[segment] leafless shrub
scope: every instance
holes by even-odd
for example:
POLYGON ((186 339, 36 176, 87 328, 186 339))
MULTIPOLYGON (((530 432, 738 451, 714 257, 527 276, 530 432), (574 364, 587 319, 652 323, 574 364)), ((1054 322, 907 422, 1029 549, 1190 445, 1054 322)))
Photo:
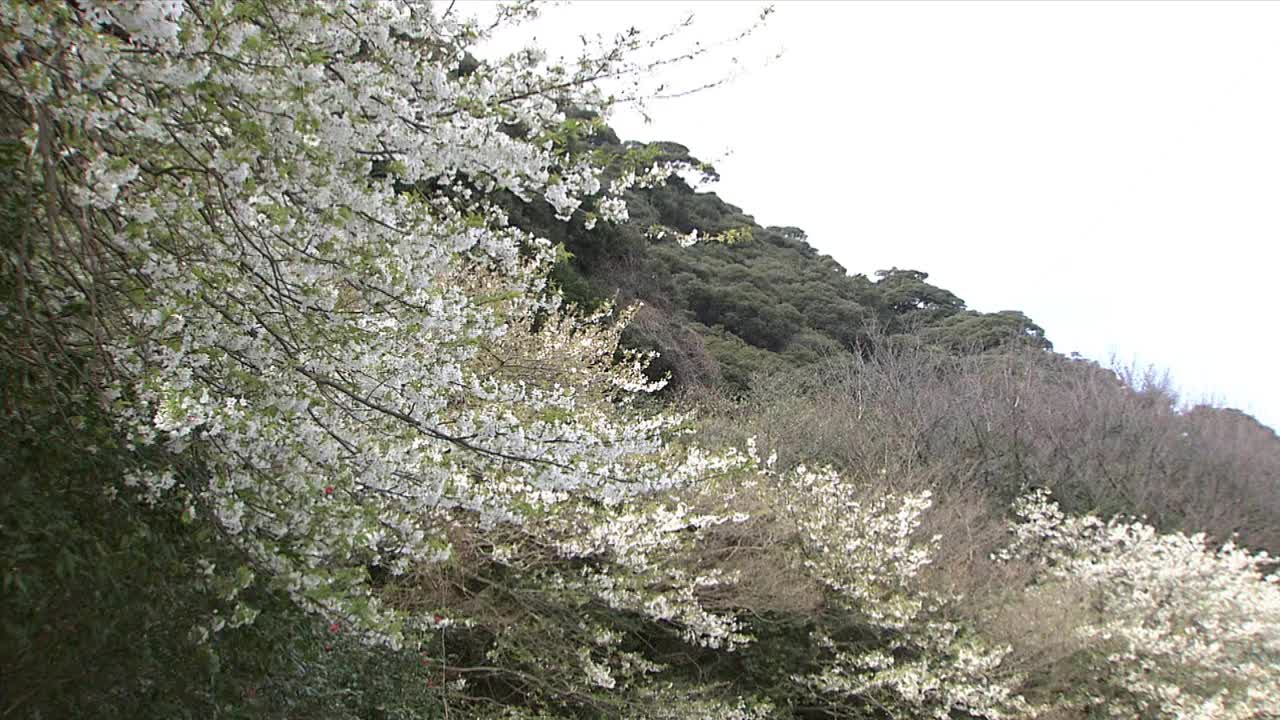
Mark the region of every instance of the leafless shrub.
MULTIPOLYGON (((776 450, 782 463, 828 463, 865 482, 903 490, 927 488, 965 507, 1003 508, 1014 497, 1032 487, 1047 487, 1069 511, 1143 515, 1162 528, 1204 532, 1220 542, 1237 535, 1242 545, 1280 549, 1280 439, 1240 412, 1205 408, 1181 413, 1167 378, 1152 372, 1112 371, 1093 363, 1035 351, 959 358, 912 346, 892 346, 866 359, 847 355, 816 370, 758 380, 753 396, 741 404, 712 406, 705 414, 709 437, 737 443, 754 434, 766 452, 776 450)), ((971 509, 961 524, 969 535, 978 516, 971 509)))
POLYGON ((629 342, 640 347, 656 349, 660 354, 651 367, 651 371, 669 374, 673 377, 683 379, 685 389, 698 390, 713 387, 719 383, 721 369, 706 347, 703 339, 697 332, 673 319, 669 309, 665 310, 651 305, 642 305, 633 316, 626 330, 626 337, 629 342))
POLYGON ((697 548, 695 562, 700 569, 721 571, 733 580, 724 586, 722 596, 704 598, 710 607, 728 608, 751 615, 770 613, 787 613, 810 616, 820 611, 824 602, 823 588, 801 567, 796 550, 797 528, 775 511, 777 497, 758 485, 734 492, 732 507, 750 518, 745 522, 720 525, 709 532, 706 541, 697 548))

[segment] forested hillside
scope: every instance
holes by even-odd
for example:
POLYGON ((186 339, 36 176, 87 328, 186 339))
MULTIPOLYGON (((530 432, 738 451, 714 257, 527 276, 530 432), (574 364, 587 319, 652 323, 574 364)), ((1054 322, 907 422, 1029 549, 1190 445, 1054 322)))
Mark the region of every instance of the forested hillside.
POLYGON ((1042 329, 1017 311, 979 314, 916 269, 852 277, 792 228, 769 228, 685 179, 714 172, 679 145, 622 143, 602 121, 618 98, 597 84, 702 56, 631 32, 585 46, 577 63, 551 64, 536 47, 482 61, 472 49, 532 10, 518 3, 485 26, 445 6, 398 0, 0 1, 0 469, 0 718, 405 718, 749 720, 1099 718, 1276 720, 1280 710, 1280 583, 1271 551, 1280 550, 1280 439, 1240 411, 1203 407, 1183 411, 1161 378, 1055 355, 1042 329), (656 47, 671 49, 665 60, 635 60, 656 47))
MULTIPOLYGON (((710 387, 729 394, 746 389, 753 374, 809 365, 837 351, 867 352, 874 338, 908 340, 957 353, 978 353, 1015 347, 1052 348, 1042 329, 1020 312, 980 313, 966 309, 963 299, 928 282, 927 272, 891 268, 878 271, 874 282, 863 275, 851 275, 838 263, 807 244, 803 230, 793 227, 759 227, 749 215, 710 192, 696 192, 681 175, 673 175, 659 186, 628 191, 629 222, 611 227, 587 230, 582 222, 556 223, 551 209, 521 208, 516 221, 562 244, 570 255, 552 273, 569 300, 590 307, 607 298, 624 305, 643 304, 624 336, 629 344, 659 352, 650 374, 670 374, 678 386, 710 387), (686 248, 672 238, 694 232, 705 240, 686 248)), ((598 124, 588 143, 604 164, 635 156, 657 163, 675 163, 692 169, 704 179, 713 179, 716 171, 675 143, 623 143, 606 127, 598 124)), ((581 118, 583 126, 591 126, 594 118, 581 118)))

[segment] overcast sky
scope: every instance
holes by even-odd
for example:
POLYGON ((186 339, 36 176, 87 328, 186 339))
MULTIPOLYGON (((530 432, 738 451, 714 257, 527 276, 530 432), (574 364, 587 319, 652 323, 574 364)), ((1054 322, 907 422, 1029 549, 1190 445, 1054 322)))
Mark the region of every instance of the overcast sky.
MULTIPOLYGON (((611 121, 624 139, 677 141, 717 167, 722 180, 710 188, 766 224, 803 227, 811 243, 857 274, 894 266, 921 270, 979 311, 1022 310, 1043 326, 1058 351, 1168 368, 1188 401, 1211 397, 1280 428, 1276 270, 1280 209, 1280 4, 1261 2, 964 2, 783 2, 758 34, 659 80, 681 88, 736 71, 732 83, 648 107, 649 124, 635 111, 621 108, 611 121)), ((514 43, 534 37, 555 55, 582 46, 576 35, 667 28, 691 13, 695 19, 683 42, 710 44, 751 23, 762 3, 611 1, 552 7, 514 43)))

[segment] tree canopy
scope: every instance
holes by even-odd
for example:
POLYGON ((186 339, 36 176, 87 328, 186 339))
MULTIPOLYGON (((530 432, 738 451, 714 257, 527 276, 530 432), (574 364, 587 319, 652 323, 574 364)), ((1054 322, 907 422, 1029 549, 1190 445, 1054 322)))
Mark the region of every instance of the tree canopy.
MULTIPOLYGON (((893 268, 876 272, 876 279, 850 274, 839 263, 810 246, 803 231, 794 227, 759 227, 749 215, 710 192, 698 192, 682 176, 673 174, 656 186, 630 189, 626 194, 630 214, 627 222, 602 230, 574 222, 554 227, 550 208, 525 207, 515 211, 520 223, 545 233, 568 250, 551 277, 572 301, 590 308, 610 297, 651 307, 650 319, 624 336, 629 345, 654 351, 673 361, 652 365, 651 375, 658 378, 669 372, 676 386, 710 386, 736 393, 747 389, 752 374, 774 367, 805 366, 834 353, 868 351, 874 339, 898 337, 960 354, 1000 351, 1016 347, 1053 348, 1041 327, 1019 312, 981 313, 967 309, 963 299, 930 283, 926 272, 893 268), (696 232, 711 240, 689 247, 658 237, 665 228, 674 234, 696 232)), ((716 171, 675 143, 624 143, 604 130, 592 140, 602 162, 638 155, 681 164, 713 179, 716 171)))

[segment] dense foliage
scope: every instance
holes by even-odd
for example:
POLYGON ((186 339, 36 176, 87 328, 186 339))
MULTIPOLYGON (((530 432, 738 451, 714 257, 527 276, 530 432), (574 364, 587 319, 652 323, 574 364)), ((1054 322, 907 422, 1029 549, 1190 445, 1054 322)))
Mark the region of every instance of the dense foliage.
MULTIPOLYGON (((0 454, 10 485, 0 502, 3 717, 754 718, 1277 717, 1278 599, 1271 558, 1230 545, 1229 532, 1275 547, 1275 436, 1221 410, 1179 414, 1161 393, 1050 354, 1042 331, 1018 312, 979 315, 915 270, 852 278, 791 229, 761 228, 713 195, 693 192, 681 174, 712 172, 675 144, 624 145, 601 125, 610 103, 596 81, 644 74, 634 54, 656 43, 629 32, 567 64, 548 64, 536 47, 483 62, 469 52, 492 31, 444 7, 399 0, 0 1, 0 240, 3 244, 0 454), (697 408, 657 402, 665 371, 705 391, 697 408), (1145 522, 1088 513, 1148 512, 1145 522)), ((497 25, 521 21, 529 6, 500 10, 497 25)))

